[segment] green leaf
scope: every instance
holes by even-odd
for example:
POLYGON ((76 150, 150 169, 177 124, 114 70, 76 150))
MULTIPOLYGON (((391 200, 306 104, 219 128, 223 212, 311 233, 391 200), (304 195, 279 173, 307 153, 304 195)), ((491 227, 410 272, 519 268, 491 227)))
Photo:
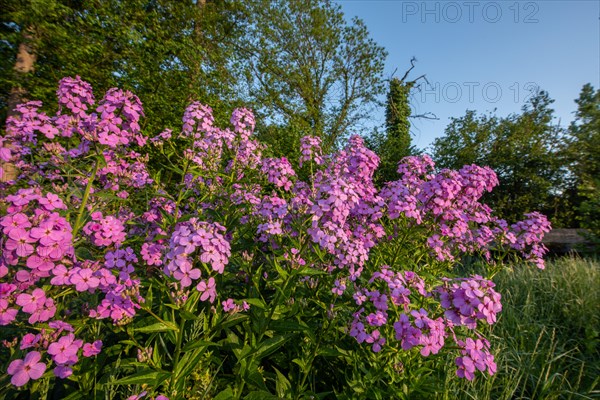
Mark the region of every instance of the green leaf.
POLYGON ((323 270, 313 268, 309 266, 307 266, 303 268, 299 270, 298 269, 297 275, 305 276, 326 275, 327 275, 327 272, 323 270))
MULTIPOLYGON (((250 383, 259 388, 262 392, 266 393, 270 396, 272 396, 268 391, 268 390, 264 382, 264 378, 263 378, 262 374, 255 369, 255 371, 247 375, 245 380, 249 383, 250 383)), ((268 397, 266 398, 270 398, 272 397, 268 397)))
POLYGON ((248 299, 243 299, 249 304, 258 307, 258 308, 265 309, 266 305, 264 301, 260 299, 256 298, 252 298, 248 299))
POLYGON ((341 352, 334 348, 322 348, 318 350, 317 355, 329 357, 339 357, 345 355, 341 353, 341 352))
POLYGON ((83 260, 94 260, 95 258, 91 251, 88 248, 84 247, 78 247, 75 252, 76 255, 78 259, 83 260))
POLYGON ((186 320, 198 320, 200 317, 188 311, 184 310, 180 310, 179 314, 182 315, 180 316, 186 320))
POLYGON ((301 322, 286 320, 275 320, 270 322, 269 328, 277 332, 292 332, 305 331, 310 329, 306 323, 299 321, 301 322))
POLYGON ((67 396, 62 398, 62 400, 71 400, 84 399, 89 398, 89 394, 80 392, 74 392, 67 396))
POLYGON ((234 394, 234 393, 231 387, 227 387, 226 389, 222 391, 213 398, 213 400, 229 400, 235 397, 234 394))
POLYGON ((166 331, 177 331, 180 329, 176 325, 170 322, 167 321, 163 322, 158 322, 154 324, 134 329, 135 331, 143 333, 165 332, 166 331))
POLYGON ((255 391, 251 392, 243 398, 246 400, 254 400, 275 399, 279 399, 280 397, 274 395, 267 391, 262 390, 260 391, 255 391))
POLYGON ((310 365, 307 365, 306 361, 302 360, 303 359, 295 358, 297 359, 293 359, 292 362, 298 365, 304 373, 306 373, 310 367, 310 365))
POLYGON ((220 328, 222 329, 229 328, 233 326, 237 325, 247 320, 248 319, 248 315, 240 313, 237 313, 226 317, 220 324, 220 328))
POLYGON ((261 359, 273 353, 287 342, 291 337, 291 335, 287 335, 283 336, 276 336, 272 338, 268 339, 261 343, 255 352, 256 359, 261 359))
POLYGON ((159 371, 147 369, 128 376, 109 383, 107 385, 122 385, 147 384, 152 384, 156 387, 156 382, 162 381, 170 376, 170 373, 163 371, 159 371))
POLYGON ((219 344, 212 342, 200 340, 189 341, 183 348, 182 351, 185 352, 193 350, 200 347, 219 346, 219 344))
POLYGON ((273 367, 275 371, 277 376, 276 383, 276 389, 277 393, 280 398, 284 398, 291 393, 291 384, 290 382, 277 368, 273 367))

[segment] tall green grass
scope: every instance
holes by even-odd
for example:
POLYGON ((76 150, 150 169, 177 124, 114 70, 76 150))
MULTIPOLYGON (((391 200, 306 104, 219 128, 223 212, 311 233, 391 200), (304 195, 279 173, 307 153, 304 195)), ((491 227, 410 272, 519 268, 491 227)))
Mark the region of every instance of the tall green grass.
POLYGON ((479 400, 528 399, 592 399, 600 397, 600 262, 575 258, 562 258, 548 263, 546 270, 542 271, 529 267, 518 266, 500 273, 494 278, 499 292, 503 294, 503 310, 497 325, 492 328, 490 337, 496 352, 498 371, 495 376, 478 376, 473 383, 450 376, 446 377, 444 390, 436 397, 440 399, 475 399, 479 400))

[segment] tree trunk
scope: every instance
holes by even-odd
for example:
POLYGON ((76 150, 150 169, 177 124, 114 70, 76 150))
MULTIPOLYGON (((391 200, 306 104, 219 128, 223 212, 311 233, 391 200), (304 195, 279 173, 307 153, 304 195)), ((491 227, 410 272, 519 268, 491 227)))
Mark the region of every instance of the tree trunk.
MULTIPOLYGON (((198 100, 200 100, 196 98, 197 86, 201 84, 200 76, 201 72, 201 63, 204 57, 199 57, 197 52, 194 59, 190 60, 191 64, 190 73, 191 74, 188 87, 187 103, 198 100)), ((196 49, 194 50, 204 51, 204 34, 202 28, 202 22, 203 14, 205 11, 207 0, 197 0, 196 4, 198 12, 194 21, 193 36, 193 42, 195 43, 196 49)))
MULTIPOLYGON (((15 73, 18 81, 27 74, 33 72, 36 60, 36 55, 31 43, 33 38, 29 28, 23 35, 23 41, 19 44, 17 56, 14 68, 15 73)), ((16 106, 27 101, 27 90, 17 83, 11 90, 8 100, 8 105, 7 116, 9 117, 17 114, 15 110, 16 106)), ((8 182, 16 179, 19 174, 19 170, 11 163, 0 160, 0 182, 8 182)), ((10 142, 6 146, 10 148, 10 142)))
MULTIPOLYGON (((13 69, 16 73, 17 81, 22 77, 29 73, 33 72, 36 60, 36 55, 30 41, 34 40, 31 33, 23 33, 23 40, 19 45, 16 61, 13 69)), ((15 115, 14 107, 26 101, 27 90, 17 84, 11 90, 8 101, 8 116, 15 115)))

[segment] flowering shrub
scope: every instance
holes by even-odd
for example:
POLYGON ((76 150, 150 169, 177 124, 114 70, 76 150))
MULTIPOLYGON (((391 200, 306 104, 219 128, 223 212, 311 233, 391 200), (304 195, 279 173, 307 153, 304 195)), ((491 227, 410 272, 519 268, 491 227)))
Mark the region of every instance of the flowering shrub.
POLYGON ((373 398, 397 396, 402 387, 406 396, 430 368, 451 369, 459 378, 475 379, 479 372, 495 373, 493 346, 485 337, 486 327, 496 322, 502 300, 490 278, 507 257, 518 257, 543 269, 543 236, 551 227, 544 216, 534 212, 513 226, 497 218, 479 198, 499 183, 492 169, 470 165, 458 171, 438 170, 428 156, 405 158, 398 168, 398 179, 378 189, 371 180, 380 160, 354 135, 344 149, 330 155, 322 154, 318 137, 303 137, 299 164, 306 172, 298 175, 289 159, 266 157, 268 151, 253 135, 255 120, 249 109, 234 110, 230 129, 217 128, 210 107, 194 102, 185 110, 180 134, 167 129, 149 140, 139 130, 143 109, 135 94, 116 89, 109 90, 96 108, 91 86, 78 77, 62 79, 58 88, 59 111, 48 117, 36 101, 17 106, 18 115, 8 119, 5 133, 0 141, 2 160, 19 169, 18 179, 1 183, 0 210, 0 330, 4 339, 0 361, 4 368, 0 391, 9 396, 24 391, 46 392, 57 396, 149 399, 325 396, 334 391, 338 396, 373 398), (467 254, 488 262, 488 276, 456 277, 452 268, 467 254), (161 166, 150 162, 149 154, 160 154, 161 166), (443 362, 448 354, 456 359, 452 367, 443 362))

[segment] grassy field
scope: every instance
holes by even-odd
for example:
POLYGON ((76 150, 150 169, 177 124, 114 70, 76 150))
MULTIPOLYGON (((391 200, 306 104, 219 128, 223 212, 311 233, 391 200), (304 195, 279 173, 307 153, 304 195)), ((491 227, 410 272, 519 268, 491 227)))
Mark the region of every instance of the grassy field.
POLYGON ((498 373, 492 377, 478 377, 473 383, 447 377, 444 391, 439 395, 438 399, 488 399, 492 400, 515 399, 600 399, 600 261, 575 258, 561 258, 548 263, 546 270, 541 271, 528 267, 519 267, 501 272, 494 279, 503 298, 503 309, 501 317, 489 336, 497 353, 498 373))

